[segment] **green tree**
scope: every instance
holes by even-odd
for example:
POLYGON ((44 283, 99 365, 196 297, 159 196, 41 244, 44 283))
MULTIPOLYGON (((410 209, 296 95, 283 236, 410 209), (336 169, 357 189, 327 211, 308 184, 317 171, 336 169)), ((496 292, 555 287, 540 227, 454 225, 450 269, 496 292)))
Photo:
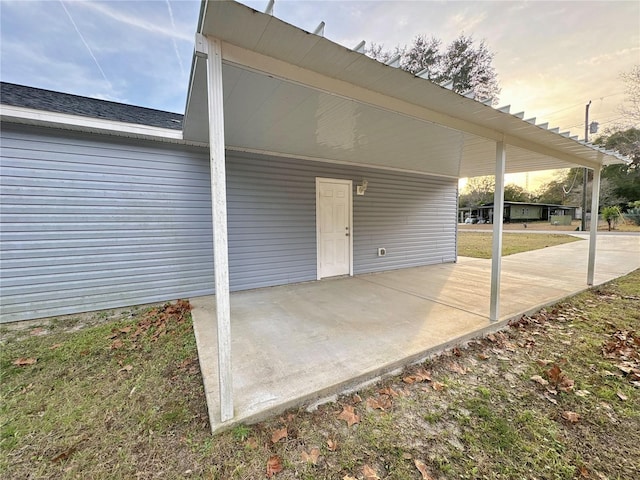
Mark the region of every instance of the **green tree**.
POLYGON ((495 70, 492 65, 494 54, 490 52, 483 40, 476 48, 473 38, 462 34, 449 45, 442 57, 442 81, 453 81, 453 91, 461 93, 472 91, 478 99, 494 99, 495 104, 500 90, 495 70))
POLYGON ((428 79, 436 82, 440 82, 442 78, 442 54, 440 53, 441 41, 435 37, 428 37, 421 35, 415 37, 412 45, 404 49, 400 65, 402 69, 414 74, 421 72, 423 70, 427 69, 426 75, 428 79))
POLYGON ((549 182, 540 186, 531 199, 539 203, 555 204, 560 205, 565 204, 566 202, 568 191, 570 187, 567 184, 568 177, 564 173, 560 178, 552 180, 549 182))
POLYGON ((507 184, 504 188, 504 201, 521 202, 527 202, 531 201, 531 195, 523 188, 515 184, 507 184))
POLYGON ((632 164, 615 164, 604 167, 602 173, 602 179, 610 182, 612 186, 614 194, 619 198, 617 203, 623 205, 640 199, 640 129, 634 128, 630 128, 622 131, 617 131, 606 136, 599 137, 594 143, 605 146, 603 147, 617 151, 631 159, 632 164))
POLYGON ((400 68, 415 74, 426 69, 426 77, 435 82, 441 84, 452 81, 452 90, 459 93, 473 92, 477 99, 493 99, 493 104, 497 103, 497 97, 500 91, 497 74, 492 64, 494 54, 489 50, 484 41, 477 45, 472 37, 462 34, 442 51, 442 41, 434 37, 416 36, 410 46, 397 46, 392 50, 384 50, 383 45, 372 43, 365 51, 368 56, 385 63, 397 55, 400 55, 400 68))
POLYGON ((622 214, 621 210, 619 206, 615 205, 616 206, 609 206, 602 209, 602 215, 603 219, 607 222, 608 226, 608 230, 611 231, 612 229, 612 224, 615 225, 622 218, 622 214))

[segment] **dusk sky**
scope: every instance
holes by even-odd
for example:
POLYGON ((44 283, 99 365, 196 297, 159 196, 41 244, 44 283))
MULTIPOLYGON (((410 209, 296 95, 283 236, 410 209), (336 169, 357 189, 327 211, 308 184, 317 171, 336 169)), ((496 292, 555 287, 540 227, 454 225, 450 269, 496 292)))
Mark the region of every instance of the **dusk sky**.
MULTIPOLYGON (((398 44, 408 44, 417 34, 434 35, 446 44, 463 32, 485 42, 495 55, 494 62, 501 88, 499 106, 510 104, 512 113, 524 110, 527 116, 584 137, 584 105, 592 99, 590 117, 606 128, 623 122, 618 109, 624 100, 624 85, 619 75, 640 63, 640 1, 553 2, 533 1, 414 1, 276 1, 274 15, 306 30, 313 30, 321 20, 326 22, 325 37, 351 48, 362 41, 381 43, 390 48, 398 44)), ((183 113, 200 2, 188 0, 124 1, 89 2, 83 1, 2 1, 0 5, 1 28, 0 49, 0 78, 5 81, 183 113)), ((244 0, 245 4, 262 11, 268 0, 244 0)))

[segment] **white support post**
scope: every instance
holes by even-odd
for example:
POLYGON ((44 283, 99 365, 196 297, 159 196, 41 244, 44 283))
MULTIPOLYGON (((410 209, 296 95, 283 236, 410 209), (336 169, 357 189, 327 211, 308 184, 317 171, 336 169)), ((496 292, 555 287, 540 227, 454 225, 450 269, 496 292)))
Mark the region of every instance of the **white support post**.
POLYGON ((222 54, 219 40, 208 38, 207 64, 208 108, 212 208, 213 244, 218 352, 219 387, 220 397, 220 420, 224 422, 233 418, 233 393, 231 359, 230 301, 229 290, 228 249, 225 157, 222 64, 222 54))
MULTIPOLYGON (((593 170, 592 193, 591 220, 590 229, 588 261, 587 284, 592 287, 594 281, 594 273, 596 250, 597 231, 598 225, 599 199, 600 183, 601 171, 599 166, 593 170)), ((586 215, 585 211, 582 216, 586 215)))
POLYGON ((492 258, 491 281, 490 312, 490 321, 497 321, 499 318, 500 306, 500 287, 503 225, 504 197, 504 180, 506 160, 506 154, 504 142, 497 142, 496 147, 496 167, 495 184, 494 201, 492 258))

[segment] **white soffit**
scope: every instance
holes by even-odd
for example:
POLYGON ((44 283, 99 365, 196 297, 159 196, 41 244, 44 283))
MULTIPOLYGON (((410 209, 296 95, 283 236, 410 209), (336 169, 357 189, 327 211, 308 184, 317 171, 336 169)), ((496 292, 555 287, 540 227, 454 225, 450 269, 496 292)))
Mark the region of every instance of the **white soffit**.
MULTIPOLYGON (((276 18, 232 1, 203 2, 200 33, 222 40, 223 66, 223 85, 225 97, 225 140, 228 147, 268 153, 403 169, 441 175, 461 177, 491 174, 495 172, 495 141, 503 140, 507 146, 507 172, 520 172, 582 165, 589 167, 625 161, 620 155, 600 150, 522 120, 523 114, 511 115, 506 108, 500 111, 393 67, 387 66, 323 38, 290 25, 276 18)), ((208 137, 206 74, 206 62, 195 56, 184 124, 184 136, 186 140, 205 141, 208 137)))

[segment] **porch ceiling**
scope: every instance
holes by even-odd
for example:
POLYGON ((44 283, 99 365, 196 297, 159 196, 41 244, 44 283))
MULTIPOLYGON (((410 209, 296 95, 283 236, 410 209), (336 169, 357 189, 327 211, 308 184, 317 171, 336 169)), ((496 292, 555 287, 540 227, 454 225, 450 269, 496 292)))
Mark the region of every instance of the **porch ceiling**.
MULTIPOLYGON (((260 13, 235 2, 203 2, 198 33, 216 38, 222 42, 225 137, 226 148, 305 158, 397 169, 454 177, 495 174, 495 143, 503 140, 507 146, 507 173, 569 167, 579 165, 590 167, 625 161, 620 155, 599 149, 522 120, 522 116, 500 111, 394 67, 385 65, 330 41, 287 24, 273 16, 260 13)), ((184 139, 205 142, 208 138, 206 61, 195 55, 184 123, 184 139)))

